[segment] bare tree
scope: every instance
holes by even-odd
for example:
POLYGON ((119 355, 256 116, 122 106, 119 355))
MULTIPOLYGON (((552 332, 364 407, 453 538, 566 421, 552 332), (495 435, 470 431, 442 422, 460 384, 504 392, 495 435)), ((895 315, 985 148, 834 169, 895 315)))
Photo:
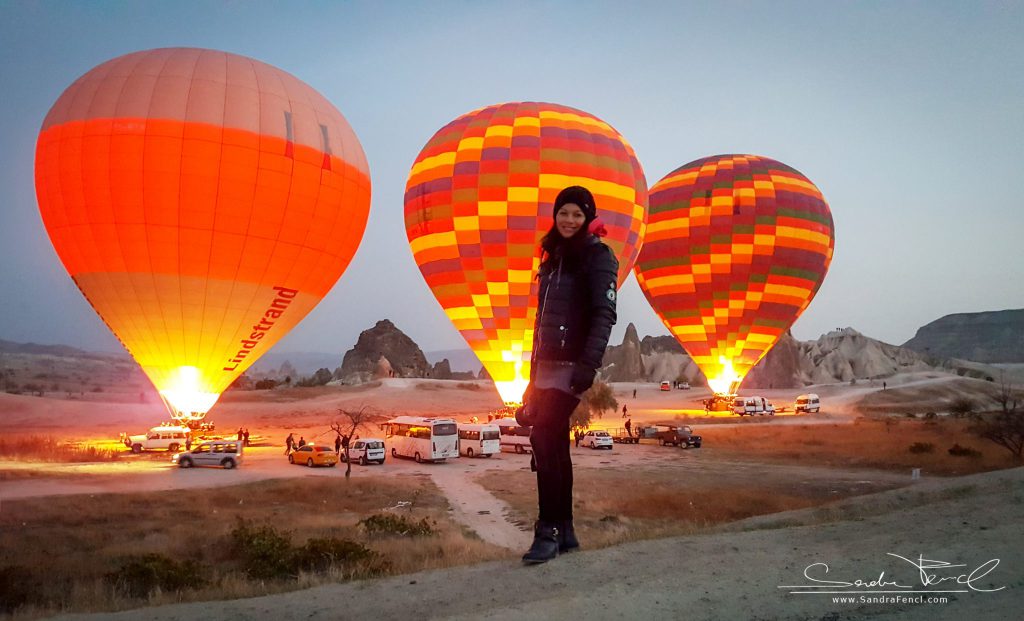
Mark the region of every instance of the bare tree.
POLYGON ((357 429, 361 424, 368 423, 380 417, 371 407, 365 405, 361 405, 356 409, 338 408, 338 417, 331 424, 331 429, 335 431, 338 435, 350 440, 343 443, 343 448, 346 465, 345 478, 350 477, 351 469, 351 460, 349 456, 348 446, 357 429))
POLYGON ((975 422, 970 429, 975 435, 993 442, 1009 450, 1015 461, 1021 462, 1024 449, 1024 408, 1020 407, 1021 403, 1021 394, 1006 380, 1005 373, 1001 375, 999 387, 993 399, 999 407, 999 411, 989 415, 975 415, 975 422))

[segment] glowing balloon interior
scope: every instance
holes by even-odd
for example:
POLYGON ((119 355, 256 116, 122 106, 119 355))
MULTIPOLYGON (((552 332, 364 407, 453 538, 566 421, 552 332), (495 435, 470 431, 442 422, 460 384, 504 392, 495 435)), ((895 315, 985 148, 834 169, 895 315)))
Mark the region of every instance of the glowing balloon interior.
POLYGON ((36 188, 42 219, 60 260, 88 301, 145 371, 178 420, 201 419, 228 385, 295 325, 317 304, 343 273, 359 245, 369 212, 370 182, 366 160, 358 140, 342 115, 319 93, 290 74, 253 59, 213 50, 170 48, 132 53, 101 64, 75 81, 56 101, 42 125, 36 152, 36 188))
POLYGON ((635 269, 639 284, 658 315, 704 373, 715 393, 734 392, 748 372, 771 348, 808 305, 822 283, 834 253, 834 231, 830 209, 818 189, 798 171, 776 161, 753 155, 721 155, 694 161, 670 173, 651 188, 649 220, 644 245, 635 269))
POLYGON ((620 260, 619 286, 624 281, 638 254, 645 224, 647 199, 646 180, 631 146, 611 126, 588 113, 555 104, 526 102, 495 105, 465 114, 438 131, 421 151, 410 171, 405 193, 405 225, 412 253, 426 281, 446 313, 488 371, 505 403, 520 402, 529 378, 536 300, 535 276, 539 265, 538 244, 551 225, 553 201, 561 189, 579 183, 594 193, 598 211, 609 233, 605 240, 620 260))

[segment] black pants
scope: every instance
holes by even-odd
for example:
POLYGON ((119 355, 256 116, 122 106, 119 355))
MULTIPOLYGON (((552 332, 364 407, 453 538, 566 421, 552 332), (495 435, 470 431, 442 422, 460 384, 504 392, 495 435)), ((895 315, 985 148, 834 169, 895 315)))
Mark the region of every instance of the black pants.
POLYGON ((530 439, 536 468, 539 506, 539 521, 554 522, 572 519, 572 499, 573 477, 569 446, 569 418, 579 402, 579 398, 557 389, 535 389, 531 399, 531 407, 536 408, 537 422, 532 428, 530 439))

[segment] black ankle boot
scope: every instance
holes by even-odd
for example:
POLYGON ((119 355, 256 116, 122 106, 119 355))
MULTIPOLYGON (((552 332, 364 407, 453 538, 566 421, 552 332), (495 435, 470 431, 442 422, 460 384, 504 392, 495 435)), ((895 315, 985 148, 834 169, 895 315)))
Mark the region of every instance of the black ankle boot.
POLYGON ((560 537, 560 530, 557 523, 537 521, 535 524, 535 536, 530 549, 522 558, 524 563, 533 564, 543 563, 548 561, 557 557, 559 551, 560 537))
POLYGON ((559 536, 559 553, 573 552, 579 549, 579 543, 575 535, 572 519, 560 523, 559 536))

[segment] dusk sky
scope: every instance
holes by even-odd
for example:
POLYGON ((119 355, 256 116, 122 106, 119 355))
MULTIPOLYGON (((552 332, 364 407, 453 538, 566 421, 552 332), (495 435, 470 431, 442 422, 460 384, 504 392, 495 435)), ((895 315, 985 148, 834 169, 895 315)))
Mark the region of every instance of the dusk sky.
MULTIPOLYGON (((1019 187, 1024 148, 1024 2, 721 2, 709 3, 429 2, 24 2, 0 1, 0 138, 0 339, 65 344, 92 350, 117 351, 121 347, 76 288, 57 258, 40 219, 33 182, 34 144, 45 114, 65 88, 95 65, 128 52, 160 47, 205 47, 249 56, 288 71, 325 95, 347 118, 368 156, 373 188, 369 225, 354 260, 329 295, 274 351, 345 352, 361 331, 388 317, 426 351, 466 347, 424 282, 412 258, 403 226, 403 195, 409 167, 434 131, 469 110, 506 101, 546 101, 582 109, 612 124, 633 146, 651 185, 685 162, 720 153, 748 153, 771 157, 798 169, 818 186, 831 206, 836 233, 834 262, 816 298, 792 329, 797 339, 810 340, 838 326, 849 326, 880 340, 900 345, 919 327, 949 313, 1024 308, 1024 203, 1019 187)), ((668 334, 630 275, 620 295, 616 345, 630 321, 644 334, 668 334)))

